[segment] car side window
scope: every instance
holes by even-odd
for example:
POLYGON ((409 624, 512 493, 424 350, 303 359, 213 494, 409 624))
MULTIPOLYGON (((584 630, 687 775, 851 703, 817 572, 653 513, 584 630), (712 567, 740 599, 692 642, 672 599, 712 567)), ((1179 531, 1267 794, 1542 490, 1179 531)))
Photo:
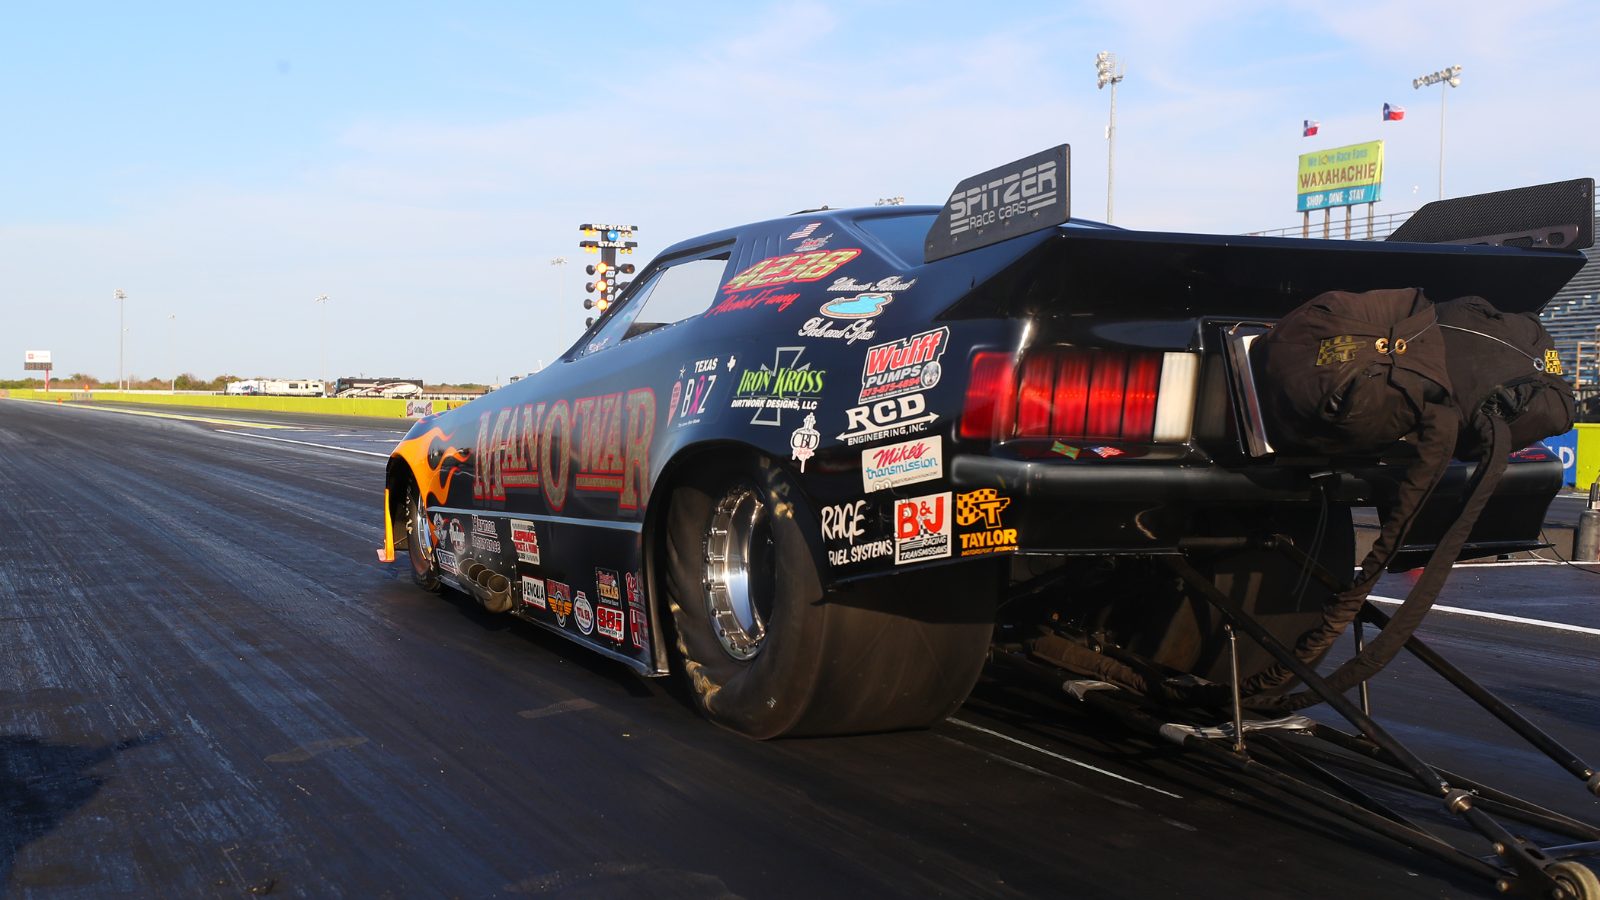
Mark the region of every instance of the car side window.
POLYGON ((717 257, 690 259, 658 270, 628 299, 627 304, 602 326, 584 346, 583 355, 595 353, 643 333, 679 322, 702 313, 712 305, 726 269, 728 255, 723 254, 717 257))

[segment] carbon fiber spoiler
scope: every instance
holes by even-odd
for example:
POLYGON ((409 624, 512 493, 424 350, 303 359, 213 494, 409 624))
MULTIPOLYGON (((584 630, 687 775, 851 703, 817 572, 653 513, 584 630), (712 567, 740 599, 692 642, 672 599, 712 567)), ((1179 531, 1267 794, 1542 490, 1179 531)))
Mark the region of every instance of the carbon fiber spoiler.
POLYGON ((1385 240, 1399 242, 1473 244, 1538 249, 1581 250, 1594 246, 1595 186, 1594 178, 1583 178, 1431 202, 1423 206, 1385 240))

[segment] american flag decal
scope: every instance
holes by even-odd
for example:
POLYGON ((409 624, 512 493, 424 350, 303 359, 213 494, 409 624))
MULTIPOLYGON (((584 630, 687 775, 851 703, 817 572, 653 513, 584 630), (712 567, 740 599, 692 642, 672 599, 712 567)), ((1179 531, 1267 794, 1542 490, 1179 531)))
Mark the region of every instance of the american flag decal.
POLYGON ((812 222, 792 233, 788 237, 788 239, 795 240, 808 238, 819 226, 821 222, 812 222))

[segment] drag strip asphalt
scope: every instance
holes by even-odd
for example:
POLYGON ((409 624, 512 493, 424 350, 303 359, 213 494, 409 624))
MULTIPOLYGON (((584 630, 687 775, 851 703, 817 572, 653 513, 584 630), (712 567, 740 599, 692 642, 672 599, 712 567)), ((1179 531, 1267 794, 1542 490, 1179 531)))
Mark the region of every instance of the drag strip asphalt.
MULTIPOLYGON (((464 597, 415 589, 404 566, 376 564, 383 454, 405 425, 300 421, 273 430, 161 417, 94 415, 44 404, 0 402, 0 493, 10 524, 0 544, 0 816, 0 883, 14 897, 223 896, 1080 897, 1457 896, 1487 888, 1412 852, 1356 833, 1303 803, 1203 766, 1170 746, 1142 740, 1074 703, 988 675, 955 719, 926 732, 756 743, 713 728, 695 714, 675 679, 647 680, 530 625, 484 614, 464 597)), ((1581 754, 1600 755, 1600 705, 1593 693, 1594 637, 1439 616, 1424 634, 1581 754)), ((1407 713, 1401 733, 1421 750, 1572 814, 1598 818, 1595 803, 1413 662, 1386 669, 1373 689, 1378 708, 1407 713)), ((1486 569, 1480 578, 1530 578, 1577 604, 1582 574, 1554 567, 1486 569)))

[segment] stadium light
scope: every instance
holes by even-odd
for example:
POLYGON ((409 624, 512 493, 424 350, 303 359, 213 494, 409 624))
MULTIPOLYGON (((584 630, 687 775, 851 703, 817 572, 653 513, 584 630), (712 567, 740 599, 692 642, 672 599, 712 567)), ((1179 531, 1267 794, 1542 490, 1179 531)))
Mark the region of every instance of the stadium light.
POLYGON ((168 340, 169 362, 174 367, 171 381, 169 391, 175 393, 175 384, 177 369, 175 353, 173 352, 174 342, 175 318, 175 313, 168 316, 169 326, 168 340))
POLYGON ((326 366, 326 306, 329 299, 327 295, 319 295, 314 302, 321 306, 321 370, 320 377, 323 384, 324 395, 327 391, 326 366))
POLYGON ((557 256, 549 260, 549 264, 554 267, 558 267, 558 297, 564 295, 565 285, 565 266, 568 261, 565 256, 557 256))
MULTIPOLYGON (((1440 83, 1450 88, 1460 87, 1462 66, 1454 65, 1413 79, 1413 88, 1418 89, 1440 83)), ((1442 200, 1444 196, 1444 166, 1446 97, 1449 91, 1441 89, 1439 169, 1438 167, 1438 199, 1442 200)))
POLYGON ((119 390, 125 390, 124 371, 125 319, 125 305, 126 295, 123 289, 115 289, 114 295, 119 307, 119 351, 118 376, 119 390))
POLYGON ((1113 218, 1113 195, 1115 130, 1116 87, 1124 78, 1123 67, 1113 53, 1103 51, 1096 54, 1097 89, 1103 89, 1109 85, 1111 89, 1109 118, 1106 133, 1108 144, 1108 170, 1106 223, 1111 225, 1113 218))

